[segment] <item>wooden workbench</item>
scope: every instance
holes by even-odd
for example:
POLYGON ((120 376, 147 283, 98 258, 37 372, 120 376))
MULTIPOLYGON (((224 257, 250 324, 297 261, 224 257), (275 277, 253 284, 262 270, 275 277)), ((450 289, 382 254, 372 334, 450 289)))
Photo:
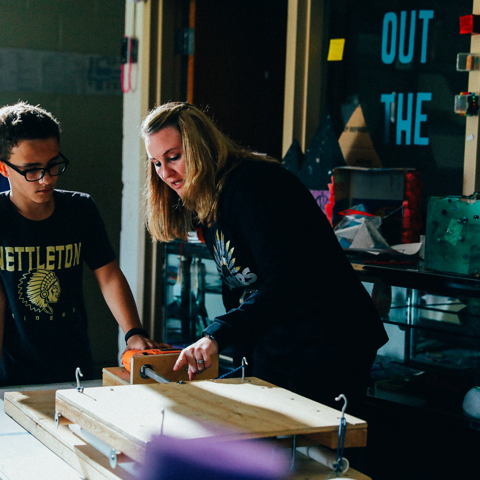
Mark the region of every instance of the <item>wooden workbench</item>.
MULTIPOLYGON (((54 391, 12 392, 5 394, 5 411, 46 445, 89 479, 130 480, 134 478, 121 468, 121 464, 141 459, 151 434, 159 433, 161 425, 158 421, 151 422, 152 418, 161 419, 160 409, 165 411, 164 434, 173 434, 185 438, 216 435, 220 440, 236 438, 252 438, 299 433, 298 444, 311 444, 323 438, 322 444, 334 443, 331 447, 336 448, 340 412, 321 405, 257 379, 248 378, 242 384, 240 379, 198 382, 186 384, 145 385, 87 388, 82 394, 73 389, 56 392, 56 409, 62 413, 59 429, 55 429, 54 416, 55 412, 54 391), (111 445, 123 452, 118 461, 120 466, 112 470, 107 459, 77 437, 69 430, 68 425, 71 421, 90 431, 111 445), (127 414, 125 408, 133 402, 135 415, 130 407, 127 414), (147 416, 145 407, 152 409, 147 416)), ((308 479, 322 480, 327 478, 331 470, 298 453, 298 470, 290 478, 297 480, 308 479)), ((348 423, 346 445, 366 445, 366 422, 346 414, 348 423)), ((342 478, 355 478, 361 480, 369 479, 351 468, 342 478)))
MULTIPOLYGON (((214 437, 221 441, 296 435, 303 435, 314 439, 325 433, 334 435, 336 445, 341 412, 251 376, 245 379, 229 379, 162 384, 135 385, 92 388, 82 394, 74 390, 58 391, 56 397, 56 410, 63 416, 94 434, 99 438, 137 461, 142 462, 146 447, 152 436, 162 432, 167 436, 188 439, 214 437)), ((360 419, 347 415, 349 439, 347 446, 364 446, 366 442, 367 423, 360 419)))

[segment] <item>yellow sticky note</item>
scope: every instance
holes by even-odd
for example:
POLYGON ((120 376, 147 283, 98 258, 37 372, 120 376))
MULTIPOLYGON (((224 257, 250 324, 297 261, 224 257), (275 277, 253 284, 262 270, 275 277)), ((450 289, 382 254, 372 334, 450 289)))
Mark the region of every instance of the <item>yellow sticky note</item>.
POLYGON ((344 38, 340 39, 331 39, 330 42, 328 56, 327 61, 342 61, 343 59, 343 54, 345 42, 344 38))

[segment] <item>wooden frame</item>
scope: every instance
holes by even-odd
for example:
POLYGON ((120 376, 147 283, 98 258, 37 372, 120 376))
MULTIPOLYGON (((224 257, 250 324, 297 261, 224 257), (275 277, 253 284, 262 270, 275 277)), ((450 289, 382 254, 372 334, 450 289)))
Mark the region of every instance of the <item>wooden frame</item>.
MULTIPOLYGON (((473 116, 467 117, 466 126, 464 164, 463 183, 463 195, 469 195, 480 190, 480 168, 479 159, 480 131, 479 114, 473 116)), ((478 95, 480 92, 480 71, 469 71, 468 92, 474 92, 478 95)), ((480 51, 480 35, 472 35, 470 51, 476 53, 480 51)), ((480 0, 473 0, 473 14, 480 15, 480 0)))
POLYGON ((284 127, 282 152, 284 156, 293 140, 297 140, 304 152, 312 138, 319 123, 322 111, 323 93, 325 86, 322 80, 323 68, 322 52, 324 47, 325 13, 325 0, 288 0, 287 46, 285 83, 284 127))
MULTIPOLYGON (((155 372, 173 382, 184 381, 188 381, 189 379, 186 367, 179 371, 173 371, 173 367, 179 355, 178 353, 170 353, 168 354, 142 356, 142 355, 131 357, 130 371, 122 367, 103 368, 103 386, 125 385, 146 384, 157 384, 155 380, 148 378, 143 378, 140 373, 141 367, 145 365, 151 365, 155 372)), ((211 357, 212 366, 196 376, 196 380, 205 380, 218 378, 219 360, 218 354, 211 357)))

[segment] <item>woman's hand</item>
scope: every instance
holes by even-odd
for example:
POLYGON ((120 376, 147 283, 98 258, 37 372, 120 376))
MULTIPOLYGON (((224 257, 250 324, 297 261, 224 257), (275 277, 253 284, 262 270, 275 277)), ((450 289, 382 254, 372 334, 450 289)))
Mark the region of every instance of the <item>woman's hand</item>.
POLYGON ((204 337, 183 350, 173 368, 174 372, 180 370, 184 365, 188 364, 189 379, 194 380, 196 374, 203 371, 211 366, 211 356, 218 353, 218 345, 216 341, 208 337, 204 337))

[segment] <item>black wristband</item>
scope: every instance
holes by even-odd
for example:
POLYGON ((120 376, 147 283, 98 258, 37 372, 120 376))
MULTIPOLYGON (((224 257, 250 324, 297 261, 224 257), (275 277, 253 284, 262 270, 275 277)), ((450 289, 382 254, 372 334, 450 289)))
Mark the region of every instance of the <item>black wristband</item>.
POLYGON ((141 335, 149 339, 149 336, 147 331, 142 328, 131 328, 125 335, 125 343, 128 343, 129 338, 135 335, 141 335))

